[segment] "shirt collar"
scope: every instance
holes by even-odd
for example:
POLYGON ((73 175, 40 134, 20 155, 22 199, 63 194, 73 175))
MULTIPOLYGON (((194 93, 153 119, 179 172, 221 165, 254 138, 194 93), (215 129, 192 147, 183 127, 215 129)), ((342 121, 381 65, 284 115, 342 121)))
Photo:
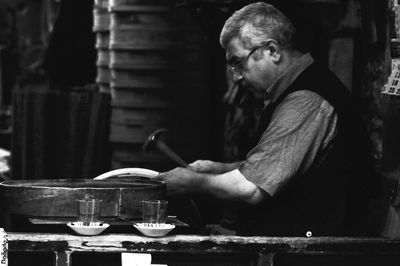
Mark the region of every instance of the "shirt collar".
POLYGON ((303 71, 310 65, 314 62, 314 60, 310 53, 306 53, 297 59, 282 73, 273 81, 271 85, 267 88, 265 98, 265 105, 266 105, 277 100, 280 95, 286 90, 303 71))

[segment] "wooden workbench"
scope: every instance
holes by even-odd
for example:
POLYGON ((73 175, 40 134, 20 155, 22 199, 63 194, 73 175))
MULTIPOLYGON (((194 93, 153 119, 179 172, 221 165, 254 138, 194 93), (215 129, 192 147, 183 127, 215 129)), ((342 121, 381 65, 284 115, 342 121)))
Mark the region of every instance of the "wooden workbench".
MULTIPOLYGON (((330 262, 334 258, 332 264, 323 263, 323 265, 365 265, 400 265, 400 240, 377 238, 345 238, 323 237, 299 238, 253 237, 221 236, 172 235, 160 238, 150 238, 132 234, 105 234, 97 236, 80 236, 68 234, 33 233, 22 233, 8 232, 9 252, 54 252, 54 266, 72 266, 72 258, 74 253, 115 253, 130 252, 155 254, 160 253, 219 254, 226 254, 228 258, 230 254, 254 254, 255 261, 251 262, 245 265, 285 265, 276 261, 276 257, 292 256, 296 260, 301 261, 299 256, 303 256, 303 261, 307 261, 310 256, 319 258, 317 262, 306 265, 321 265, 321 258, 328 257, 330 262)), ((194 265, 201 265, 196 260, 196 256, 193 256, 194 265)), ((13 265, 11 260, 8 265, 13 265)))

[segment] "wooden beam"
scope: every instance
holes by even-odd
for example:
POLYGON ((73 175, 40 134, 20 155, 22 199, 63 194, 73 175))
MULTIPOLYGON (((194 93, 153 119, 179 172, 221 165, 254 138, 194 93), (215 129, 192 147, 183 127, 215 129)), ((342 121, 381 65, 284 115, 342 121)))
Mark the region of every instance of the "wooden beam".
POLYGON ((60 251, 83 252, 178 252, 217 253, 231 252, 258 253, 262 254, 278 252, 293 253, 316 253, 349 254, 396 254, 400 255, 400 239, 374 238, 326 237, 297 238, 287 237, 251 237, 229 236, 208 236, 186 235, 174 235, 158 238, 153 238, 130 234, 105 234, 97 236, 81 236, 66 234, 20 233, 16 233, 10 232, 8 236, 10 251, 60 251))
MULTIPOLYGON (((8 236, 10 252, 51 252, 55 253, 53 266, 71 266, 73 253, 121 253, 149 253, 153 255, 178 254, 187 254, 194 258, 188 265, 199 265, 196 256, 206 255, 212 259, 213 255, 220 258, 225 256, 228 261, 233 254, 237 256, 244 256, 249 258, 249 265, 272 266, 283 257, 307 260, 310 256, 316 258, 324 257, 324 262, 335 258, 349 265, 365 261, 374 260, 383 261, 378 265, 398 266, 398 260, 393 258, 400 258, 400 239, 374 238, 322 237, 301 238, 279 237, 255 237, 219 236, 174 235, 158 238, 151 238, 133 234, 105 234, 97 236, 80 236, 67 234, 21 233, 9 232, 8 236)), ((317 261, 310 265, 320 265, 317 261)))

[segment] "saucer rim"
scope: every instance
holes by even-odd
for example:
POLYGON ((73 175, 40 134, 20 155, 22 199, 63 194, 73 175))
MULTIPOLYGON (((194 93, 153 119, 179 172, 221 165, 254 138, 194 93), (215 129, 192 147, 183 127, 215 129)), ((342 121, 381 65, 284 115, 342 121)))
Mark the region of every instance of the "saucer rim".
POLYGON ((136 228, 141 228, 149 230, 165 230, 174 229, 176 226, 173 224, 165 223, 166 227, 154 227, 142 226, 146 223, 136 223, 132 225, 136 228))
POLYGON ((73 224, 77 222, 70 222, 66 224, 68 225, 67 226, 74 228, 94 228, 92 229, 97 228, 107 228, 111 225, 110 224, 102 222, 100 225, 92 226, 77 225, 73 224))

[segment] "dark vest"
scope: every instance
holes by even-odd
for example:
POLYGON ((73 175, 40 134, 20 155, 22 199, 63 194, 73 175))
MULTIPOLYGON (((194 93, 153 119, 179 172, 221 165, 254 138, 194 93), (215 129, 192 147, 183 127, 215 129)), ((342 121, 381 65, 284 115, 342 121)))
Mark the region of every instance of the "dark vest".
POLYGON ((372 183, 370 179, 372 162, 370 158, 369 143, 367 135, 362 124, 361 117, 349 92, 336 76, 323 66, 314 63, 301 73, 298 77, 276 101, 263 110, 260 120, 259 137, 268 126, 272 115, 276 108, 290 93, 301 90, 308 90, 317 93, 333 106, 338 115, 338 132, 327 154, 321 162, 313 164, 304 174, 293 177, 287 185, 277 195, 254 207, 248 205, 243 207, 239 213, 238 234, 245 235, 294 236, 305 236, 309 230, 314 236, 329 235, 361 235, 366 234, 366 216, 372 183))

